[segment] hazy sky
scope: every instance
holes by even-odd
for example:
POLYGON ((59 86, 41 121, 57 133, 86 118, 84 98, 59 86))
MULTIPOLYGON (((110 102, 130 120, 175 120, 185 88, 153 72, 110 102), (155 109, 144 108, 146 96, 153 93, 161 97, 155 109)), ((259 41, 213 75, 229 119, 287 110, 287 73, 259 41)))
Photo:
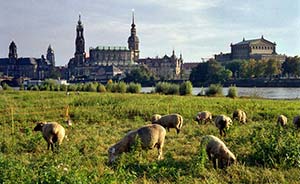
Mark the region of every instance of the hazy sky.
POLYGON ((103 46, 127 46, 127 40, 130 34, 131 10, 135 9, 137 32, 140 42, 140 57, 147 57, 163 56, 171 53, 174 47, 176 54, 183 53, 184 62, 199 62, 203 58, 211 57, 217 53, 230 51, 230 43, 237 43, 245 37, 247 39, 260 38, 262 34, 266 39, 277 43, 277 52, 293 56, 300 55, 300 0, 262 0, 258 1, 252 0, 135 0, 128 1, 121 0, 0 0, 0 57, 7 57, 9 43, 14 40, 18 48, 18 57, 39 57, 45 53, 50 43, 55 51, 56 65, 66 65, 70 58, 74 56, 75 46, 76 25, 78 20, 78 14, 81 13, 85 31, 86 53, 90 47, 103 46))

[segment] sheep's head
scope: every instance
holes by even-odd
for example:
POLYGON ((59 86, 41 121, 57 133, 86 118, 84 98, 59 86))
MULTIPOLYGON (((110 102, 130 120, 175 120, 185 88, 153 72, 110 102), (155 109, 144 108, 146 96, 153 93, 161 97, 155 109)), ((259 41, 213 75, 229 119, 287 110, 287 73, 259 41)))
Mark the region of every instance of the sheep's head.
POLYGON ((201 115, 196 115, 195 119, 194 120, 198 122, 199 124, 200 122, 200 117, 199 116, 201 115))
POLYGON ((44 123, 42 122, 38 122, 35 127, 34 130, 35 131, 41 131, 44 125, 44 123))
POLYGON ((156 123, 158 119, 162 118, 160 117, 162 116, 158 114, 154 114, 151 118, 151 122, 154 123, 156 123))
POLYGON ((109 163, 113 163, 116 159, 116 151, 115 147, 110 147, 108 150, 109 163))

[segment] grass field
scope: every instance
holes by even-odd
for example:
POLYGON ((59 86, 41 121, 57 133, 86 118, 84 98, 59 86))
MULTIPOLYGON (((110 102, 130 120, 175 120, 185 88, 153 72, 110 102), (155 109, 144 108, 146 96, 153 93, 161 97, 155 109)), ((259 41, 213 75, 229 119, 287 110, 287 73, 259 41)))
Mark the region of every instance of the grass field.
POLYGON ((300 113, 300 101, 255 99, 241 98, 234 99, 221 97, 171 96, 152 94, 83 93, 66 96, 64 92, 0 91, 0 183, 290 183, 300 183, 300 132, 292 124, 292 118, 300 113), (155 113, 163 114, 178 113, 183 116, 184 122, 181 133, 177 135, 174 129, 167 133, 163 152, 165 160, 157 161, 157 150, 141 151, 138 146, 136 151, 127 154, 123 154, 115 164, 108 165, 107 149, 122 138, 128 131, 149 123, 150 116, 155 113), (231 115, 233 111, 238 108, 245 110, 249 120, 246 126, 235 122, 223 140, 229 148, 237 157, 238 163, 224 170, 215 170, 200 147, 201 136, 211 134, 219 137, 218 130, 213 124, 199 125, 193 120, 197 112, 205 110, 211 111, 214 115, 221 114, 231 115), (40 132, 32 132, 36 121, 57 121, 65 127, 67 136, 62 145, 59 154, 46 150, 47 145, 40 132), (279 113, 288 116, 288 127, 284 129, 276 126, 276 120, 279 113), (73 122, 72 127, 68 127, 64 122, 68 105, 69 114, 73 122))

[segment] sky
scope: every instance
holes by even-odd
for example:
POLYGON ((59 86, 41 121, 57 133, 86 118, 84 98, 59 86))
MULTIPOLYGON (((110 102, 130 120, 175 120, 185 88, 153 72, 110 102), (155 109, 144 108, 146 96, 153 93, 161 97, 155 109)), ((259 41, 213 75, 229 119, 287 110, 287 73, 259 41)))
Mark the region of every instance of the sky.
POLYGON ((140 58, 170 55, 174 49, 177 56, 181 53, 185 62, 199 62, 221 52, 230 52, 230 44, 240 42, 243 38, 248 39, 260 38, 263 34, 264 38, 277 44, 277 53, 291 56, 300 55, 300 0, 262 0, 258 1, 248 0, 132 0, 128 1, 122 0, 0 0, 0 58, 8 57, 8 47, 12 40, 16 43, 19 57, 39 57, 46 54, 49 43, 55 51, 56 65, 66 65, 74 55, 75 47, 76 25, 80 14, 84 26, 85 46, 87 54, 90 47, 103 46, 128 46, 127 41, 130 34, 131 17, 133 8, 135 13, 135 22, 140 43, 140 58))

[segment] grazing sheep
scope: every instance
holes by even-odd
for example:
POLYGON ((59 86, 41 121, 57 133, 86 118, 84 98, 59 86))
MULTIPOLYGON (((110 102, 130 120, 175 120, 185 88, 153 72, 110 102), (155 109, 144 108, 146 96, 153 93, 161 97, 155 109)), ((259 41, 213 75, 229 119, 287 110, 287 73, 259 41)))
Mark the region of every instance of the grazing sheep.
POLYGON ((236 119, 240 122, 245 124, 247 119, 246 114, 244 111, 238 109, 234 111, 233 114, 233 120, 236 119))
POLYGON ((198 113, 195 119, 198 123, 199 125, 202 120, 203 122, 204 120, 205 124, 209 121, 212 121, 212 113, 208 111, 204 111, 202 112, 198 112, 198 113))
POLYGON ((224 136, 226 136, 226 134, 225 130, 229 129, 229 128, 232 124, 233 123, 230 117, 229 117, 225 115, 218 115, 215 119, 215 124, 216 126, 219 130, 221 137, 224 133, 224 136))
POLYGON ((161 118, 153 122, 155 124, 159 124, 161 125, 169 131, 170 128, 175 128, 177 132, 177 134, 179 133, 183 123, 183 117, 181 115, 177 114, 171 114, 167 115, 161 116, 161 118))
POLYGON ((283 115, 279 115, 277 119, 277 123, 278 125, 283 127, 287 125, 287 117, 283 115))
POLYGON ((151 118, 151 122, 154 123, 159 119, 161 118, 161 115, 157 114, 154 114, 151 118))
POLYGON ((53 145, 57 142, 58 143, 57 148, 58 151, 60 146, 65 136, 65 130, 63 126, 56 122, 40 122, 35 126, 34 131, 41 131, 44 138, 47 141, 48 145, 48 151, 50 146, 51 146, 51 150, 54 151, 53 145))
POLYGON ((161 125, 155 124, 149 124, 147 125, 142 127, 136 130, 131 131, 126 134, 126 136, 117 143, 109 148, 108 153, 109 157, 109 161, 110 163, 114 162, 118 155, 122 154, 121 153, 130 151, 131 146, 134 145, 137 137, 140 138, 143 150, 144 149, 153 149, 151 148, 157 147, 158 151, 158 160, 162 159, 162 149, 164 145, 165 135, 166 135, 166 131, 161 125))
POLYGON ((295 117, 294 116, 293 123, 295 125, 297 129, 300 128, 300 116, 299 115, 295 117))
POLYGON ((207 135, 203 137, 201 141, 201 146, 202 148, 205 144, 206 146, 206 152, 209 158, 213 163, 214 168, 216 169, 217 167, 222 169, 235 163, 236 162, 236 158, 235 156, 220 139, 212 135, 207 135), (217 161, 218 159, 218 163, 217 165, 217 161))

